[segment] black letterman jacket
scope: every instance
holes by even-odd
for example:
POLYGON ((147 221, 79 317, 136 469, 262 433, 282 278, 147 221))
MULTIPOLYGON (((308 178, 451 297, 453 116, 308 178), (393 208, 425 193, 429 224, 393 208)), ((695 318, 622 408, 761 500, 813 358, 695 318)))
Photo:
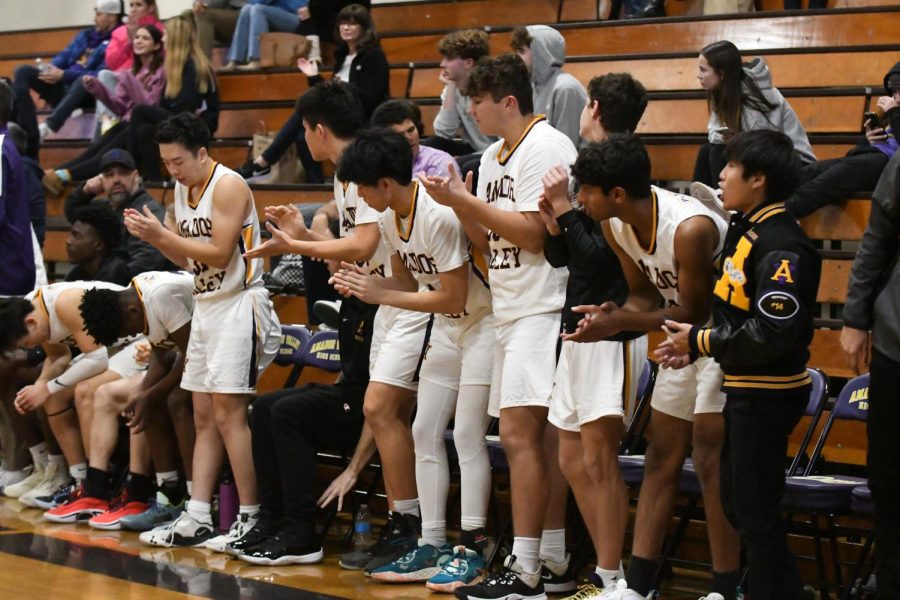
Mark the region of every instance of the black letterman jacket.
POLYGON ((783 203, 763 204, 747 215, 737 214, 732 217, 722 252, 722 260, 714 290, 712 327, 693 326, 689 336, 690 350, 699 356, 713 356, 725 372, 723 391, 733 394, 771 392, 802 387, 810 382, 806 368, 813 331, 813 316, 821 269, 821 257, 797 222, 785 212, 783 203))

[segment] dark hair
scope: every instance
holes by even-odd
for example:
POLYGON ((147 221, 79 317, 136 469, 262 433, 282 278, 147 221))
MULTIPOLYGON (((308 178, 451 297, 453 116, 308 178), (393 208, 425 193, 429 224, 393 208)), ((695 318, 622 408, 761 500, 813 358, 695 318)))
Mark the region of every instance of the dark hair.
POLYGON ((437 47, 439 53, 443 56, 451 59, 455 58, 470 59, 477 61, 488 56, 490 51, 488 34, 484 30, 472 29, 451 32, 441 39, 437 47))
POLYGON ((111 207, 103 203, 93 203, 78 209, 73 222, 80 222, 91 226, 105 246, 107 254, 118 248, 122 240, 122 222, 111 207))
POLYGON ((650 175, 651 168, 649 156, 643 143, 635 134, 612 135, 604 142, 592 143, 581 149, 571 171, 574 178, 582 185, 588 185, 601 188, 605 194, 609 194, 614 187, 622 187, 629 197, 638 199, 650 196, 650 175))
POLYGON ((6 81, 0 81, 0 123, 4 123, 8 122, 11 114, 14 102, 14 92, 12 86, 6 81))
POLYGON ((723 40, 712 43, 703 48, 701 54, 718 74, 721 80, 719 86, 707 93, 709 110, 716 115, 730 129, 735 132, 741 131, 742 109, 746 107, 766 114, 777 106, 768 101, 757 83, 752 77, 746 77, 739 50, 732 42, 723 40))
POLYGON ((360 25, 362 30, 360 37, 357 43, 357 48, 360 50, 379 46, 380 42, 371 13, 362 4, 351 4, 341 9, 335 20, 335 26, 334 39, 342 45, 347 46, 341 39, 340 34, 340 24, 350 21, 360 25))
POLYGON ((507 53, 494 58, 484 59, 477 64, 470 74, 464 93, 470 97, 476 96, 486 93, 490 94, 494 102, 498 102, 505 97, 512 96, 516 98, 522 115, 533 113, 533 92, 527 67, 520 57, 511 53, 507 53))
POLYGON ((155 141, 159 144, 179 144, 183 146, 196 156, 200 148, 208 148, 210 143, 210 134, 209 129, 203 119, 190 112, 182 112, 160 123, 156 128, 155 141))
POLYGON ((79 307, 80 313, 84 323, 84 330, 95 339, 96 343, 103 346, 111 346, 119 339, 122 326, 123 317, 119 299, 119 292, 113 290, 101 288, 92 288, 84 291, 79 307))
POLYGON ((742 165, 744 180, 755 174, 763 174, 766 179, 766 202, 783 201, 789 197, 800 184, 800 164, 790 138, 779 130, 759 129, 742 132, 730 139, 725 148, 725 157, 727 161, 742 165))
MULTIPOLYGON (((163 64, 165 56, 162 39, 163 35, 159 28, 152 24, 138 26, 138 30, 143 29, 147 30, 154 42, 160 46, 155 52, 154 50, 149 66, 149 71, 154 74, 163 64)), ((133 56, 132 73, 137 75, 142 67, 142 62, 135 53, 133 56)))
POLYGON ((588 85, 588 94, 591 102, 597 102, 600 108, 600 122, 604 129, 610 134, 634 132, 647 106, 648 101, 647 92, 643 85, 628 73, 611 73, 592 78, 588 85))
POLYGON ((7 126, 8 130, 8 133, 20 155, 24 155, 26 153, 28 145, 27 140, 27 135, 23 128, 14 122, 9 122, 7 126))
POLYGON ((530 48, 533 38, 533 37, 525 26, 518 26, 513 29, 510 44, 512 49, 517 52, 526 48, 530 48))
POLYGON ((409 185, 412 179, 413 156, 411 148, 403 136, 388 129, 373 129, 360 131, 353 142, 345 148, 337 167, 336 177, 341 181, 354 183, 367 186, 375 186, 380 178, 392 178, 401 185, 409 185))
POLYGON ((409 119, 416 127, 420 136, 424 135, 424 125, 420 108, 414 102, 404 99, 395 99, 385 101, 376 108, 370 119, 370 125, 373 127, 389 127, 393 125, 398 125, 409 119))
POLYGON ((10 297, 4 298, 0 297, 0 352, 11 350, 16 341, 29 333, 23 321, 35 309, 30 301, 22 297, 10 297))
POLYGON ((310 126, 314 127, 320 124, 329 129, 337 137, 343 139, 351 139, 365 123, 365 118, 362 103, 351 85, 336 79, 321 82, 310 89, 299 98, 296 106, 296 110, 302 119, 306 121, 310 126))

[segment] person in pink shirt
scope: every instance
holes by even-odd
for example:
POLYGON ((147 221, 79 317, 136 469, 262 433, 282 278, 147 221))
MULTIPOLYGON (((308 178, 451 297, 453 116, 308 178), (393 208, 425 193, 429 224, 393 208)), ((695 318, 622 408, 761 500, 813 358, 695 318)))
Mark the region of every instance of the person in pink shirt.
POLYGON ((105 58, 107 69, 116 72, 124 71, 132 66, 133 60, 133 40, 139 28, 145 25, 154 25, 159 31, 164 31, 164 25, 159 19, 156 0, 128 0, 129 9, 127 22, 114 30, 106 52, 105 58))

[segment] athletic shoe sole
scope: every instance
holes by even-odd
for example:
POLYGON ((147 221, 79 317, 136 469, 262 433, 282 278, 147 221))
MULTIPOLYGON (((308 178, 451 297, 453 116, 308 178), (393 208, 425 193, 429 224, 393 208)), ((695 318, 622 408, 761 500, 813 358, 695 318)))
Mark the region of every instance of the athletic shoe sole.
POLYGON ((63 515, 51 515, 46 513, 43 515, 43 519, 50 522, 60 524, 68 524, 86 521, 104 512, 101 510, 83 510, 75 513, 71 513, 63 515))
POLYGON ((244 554, 240 555, 240 560, 256 565, 273 566, 281 566, 293 564, 314 564, 322 561, 324 556, 323 550, 321 548, 316 552, 304 555, 287 555, 274 559, 256 557, 244 554))
POLYGON ((443 584, 428 582, 426 584, 426 588, 439 593, 453 593, 460 587, 479 584, 484 579, 484 575, 479 575, 468 582, 456 581, 449 583, 443 584))
POLYGON ((435 566, 412 572, 406 573, 391 571, 372 572, 369 576, 374 580, 387 583, 407 583, 427 581, 427 580, 441 572, 443 568, 435 566))
POLYGON ((92 519, 87 522, 89 526, 95 529, 107 531, 118 531, 122 529, 121 522, 120 520, 110 523, 94 523, 92 519))

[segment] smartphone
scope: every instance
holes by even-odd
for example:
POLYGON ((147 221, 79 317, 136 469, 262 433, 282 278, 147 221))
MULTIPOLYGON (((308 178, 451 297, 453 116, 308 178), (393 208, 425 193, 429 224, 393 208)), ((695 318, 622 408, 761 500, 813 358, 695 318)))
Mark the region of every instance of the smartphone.
POLYGON ((864 125, 867 120, 872 127, 880 126, 880 120, 878 115, 874 112, 864 112, 864 125))

